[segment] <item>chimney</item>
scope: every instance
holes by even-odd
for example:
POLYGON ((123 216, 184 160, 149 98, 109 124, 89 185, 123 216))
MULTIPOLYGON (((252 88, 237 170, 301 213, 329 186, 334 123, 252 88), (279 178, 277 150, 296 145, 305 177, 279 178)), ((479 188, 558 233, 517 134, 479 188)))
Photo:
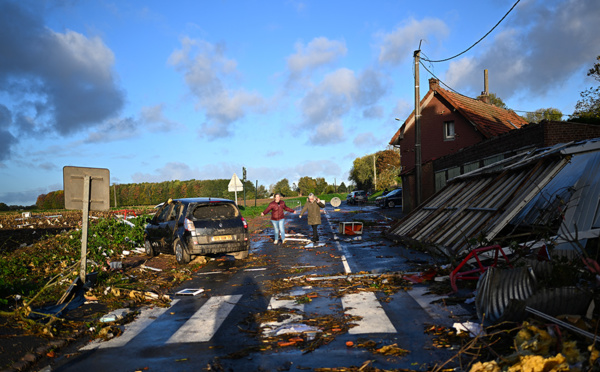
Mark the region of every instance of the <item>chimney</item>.
POLYGON ((429 90, 432 91, 437 91, 439 87, 439 80, 435 78, 430 78, 429 81, 429 90))
POLYGON ((484 71, 484 90, 479 98, 482 102, 490 104, 489 95, 488 76, 488 71, 486 68, 484 71))

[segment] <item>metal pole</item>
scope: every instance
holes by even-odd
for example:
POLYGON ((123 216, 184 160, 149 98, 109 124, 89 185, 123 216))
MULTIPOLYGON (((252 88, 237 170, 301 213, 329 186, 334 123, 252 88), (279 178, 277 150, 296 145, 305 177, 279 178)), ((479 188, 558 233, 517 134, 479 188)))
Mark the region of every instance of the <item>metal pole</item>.
POLYGON ((377 154, 373 155, 373 159, 374 173, 374 184, 375 192, 377 189, 377 184, 376 167, 376 155, 377 154))
POLYGON ((257 206, 257 202, 258 186, 258 180, 256 180, 255 195, 255 207, 257 206))
POLYGON ((83 194, 83 198, 82 221, 82 236, 81 240, 82 244, 81 251, 81 256, 80 279, 83 284, 86 280, 87 262, 87 252, 88 234, 88 230, 90 199, 90 181, 91 177, 88 175, 84 175, 83 194))
POLYGON ((419 79, 419 72, 420 50, 416 50, 414 53, 415 73, 415 174, 416 204, 414 207, 420 205, 422 196, 421 183, 422 182, 421 167, 422 163, 421 158, 421 132, 420 121, 421 113, 420 102, 419 79))
POLYGON ((114 205, 116 209, 117 207, 117 185, 116 183, 113 185, 114 189, 114 205))

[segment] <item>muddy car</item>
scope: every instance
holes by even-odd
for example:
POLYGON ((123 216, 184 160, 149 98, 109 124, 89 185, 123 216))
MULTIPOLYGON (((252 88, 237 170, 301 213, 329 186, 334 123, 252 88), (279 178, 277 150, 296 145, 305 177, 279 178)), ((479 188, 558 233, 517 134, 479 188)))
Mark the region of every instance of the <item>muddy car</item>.
POLYGON ((236 204, 232 200, 212 198, 183 198, 181 199, 171 199, 159 206, 157 213, 149 220, 144 233, 145 250, 147 255, 154 256, 160 253, 175 254, 178 264, 184 264, 189 263, 193 256, 220 253, 231 254, 237 259, 242 259, 248 257, 249 245, 249 239, 248 224, 242 216, 236 204))

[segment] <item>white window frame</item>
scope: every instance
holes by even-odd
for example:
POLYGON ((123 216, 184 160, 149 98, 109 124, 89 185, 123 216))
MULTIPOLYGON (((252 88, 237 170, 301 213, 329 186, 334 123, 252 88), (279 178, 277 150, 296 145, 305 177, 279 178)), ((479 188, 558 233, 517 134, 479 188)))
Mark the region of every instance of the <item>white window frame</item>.
POLYGON ((444 136, 444 140, 446 141, 450 141, 455 139, 455 134, 456 136, 454 121, 445 121, 443 126, 444 136))

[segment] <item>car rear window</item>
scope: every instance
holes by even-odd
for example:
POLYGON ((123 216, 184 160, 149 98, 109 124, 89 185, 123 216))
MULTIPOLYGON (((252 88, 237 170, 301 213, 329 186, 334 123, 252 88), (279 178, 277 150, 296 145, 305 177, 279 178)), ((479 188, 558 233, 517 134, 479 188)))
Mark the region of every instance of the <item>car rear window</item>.
POLYGON ((191 211, 191 215, 193 220, 211 220, 230 219, 235 218, 239 216, 239 211, 235 205, 230 203, 209 203, 207 204, 197 204, 192 206, 191 211))

